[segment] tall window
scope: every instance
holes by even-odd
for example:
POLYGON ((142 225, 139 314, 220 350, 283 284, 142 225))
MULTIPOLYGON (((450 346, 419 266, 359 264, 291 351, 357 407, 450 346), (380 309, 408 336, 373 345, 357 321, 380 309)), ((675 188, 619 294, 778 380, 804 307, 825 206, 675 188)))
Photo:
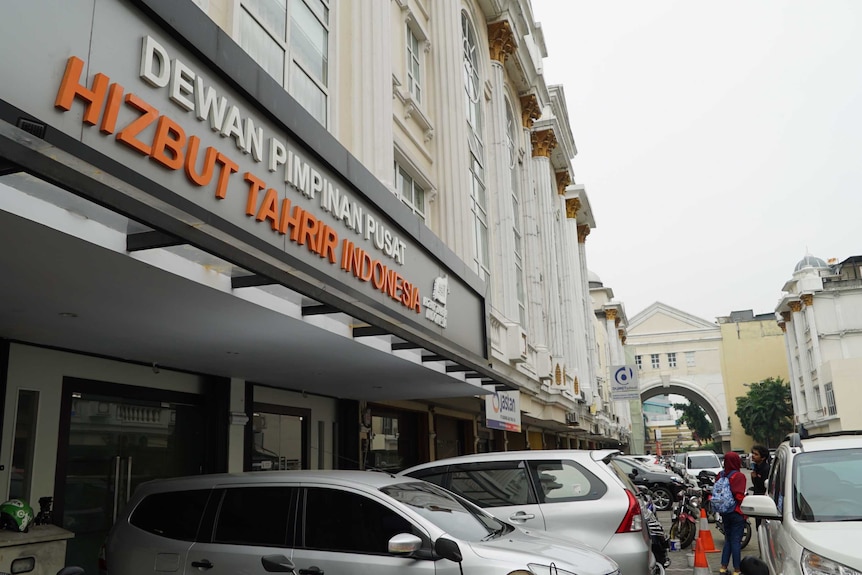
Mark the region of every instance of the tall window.
POLYGON ((242 0, 239 21, 239 33, 240 45, 255 60, 322 124, 327 125, 329 13, 328 0, 242 0))
POLYGON ((671 352, 667 354, 668 364, 670 368, 675 368, 677 364, 676 354, 675 352, 671 352))
POLYGON ((400 166, 395 162, 395 178, 398 194, 403 203, 407 205, 410 209, 424 221, 425 219, 425 190, 415 182, 413 178, 400 166))
POLYGON ((636 355, 635 358, 636 365, 639 371, 643 369, 642 356, 640 355, 636 355))
POLYGON ((516 131, 517 127, 511 105, 507 98, 506 103, 506 144, 508 151, 511 193, 512 197, 513 215, 514 253, 516 293, 519 314, 519 321, 522 326, 526 326, 526 304, 523 267, 523 242, 520 187, 518 179, 516 143, 516 131))
POLYGON ((478 51, 475 33, 466 12, 462 12, 463 63, 464 71, 464 82, 469 144, 469 174, 473 228, 476 246, 475 264, 477 273, 486 281, 489 276, 489 241, 487 203, 484 168, 484 150, 481 136, 482 128, 481 88, 478 70, 478 51))
POLYGON ((827 414, 830 415, 835 415, 837 412, 833 388, 833 384, 830 382, 825 384, 824 389, 825 389, 827 414))
POLYGON ((651 367, 654 369, 658 369, 660 366, 659 358, 659 354, 651 354, 650 359, 651 357, 651 367))
POLYGON ((421 103, 422 99, 421 74, 421 63, 419 45, 419 40, 414 32, 409 25, 405 25, 406 29, 407 59, 407 75, 409 92, 414 100, 421 103))

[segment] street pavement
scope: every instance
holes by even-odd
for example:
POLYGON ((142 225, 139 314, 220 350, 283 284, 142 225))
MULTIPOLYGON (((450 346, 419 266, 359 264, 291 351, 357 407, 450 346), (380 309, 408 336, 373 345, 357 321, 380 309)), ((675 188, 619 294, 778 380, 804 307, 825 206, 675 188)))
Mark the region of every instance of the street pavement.
MULTIPOLYGON (((686 555, 694 551, 693 545, 688 548, 670 552, 671 566, 665 570, 668 575, 693 575, 695 569, 689 566, 686 555)), ((721 552, 724 542, 724 537, 714 523, 709 523, 711 533, 717 552, 706 554, 708 565, 712 574, 718 574, 720 566, 721 552)), ((759 547, 754 518, 748 518, 752 528, 752 538, 746 547, 742 549, 741 557, 750 556, 759 556, 759 547)), ((670 533, 671 511, 657 511, 657 517, 665 529, 665 533, 670 533)), ((748 482, 748 487, 751 487, 750 475, 747 470, 743 470, 748 482)), ((730 568, 733 569, 732 562, 730 568)))

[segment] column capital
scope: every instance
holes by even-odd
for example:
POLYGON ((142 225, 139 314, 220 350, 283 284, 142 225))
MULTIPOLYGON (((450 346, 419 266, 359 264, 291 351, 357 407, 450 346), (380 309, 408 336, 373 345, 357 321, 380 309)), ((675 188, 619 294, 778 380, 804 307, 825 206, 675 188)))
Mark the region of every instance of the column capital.
POLYGON ((802 302, 800 301, 792 301, 788 303, 788 304, 792 312, 800 312, 802 309, 802 302))
POLYGON ((504 20, 488 24, 489 48, 491 59, 504 64, 506 58, 514 53, 515 49, 515 38, 508 21, 504 20))
POLYGON ((581 207, 581 203, 579 198, 567 198, 566 201, 566 215, 567 219, 577 219, 577 214, 581 207))
POLYGON ((534 157, 550 157, 551 153, 557 146, 557 141, 552 129, 543 129, 545 130, 535 131, 531 133, 532 155, 534 157))
POLYGON ((586 242, 586 238, 590 233, 590 228, 588 224, 578 225, 577 232, 578 230, 578 242, 582 244, 586 242))
POLYGON ((530 129, 535 121, 541 117, 541 110, 540 110, 537 97, 533 94, 528 94, 520 96, 522 126, 525 128, 530 129))
POLYGON ((615 309, 606 309, 605 312, 605 316, 607 320, 615 320, 617 317, 618 311, 615 309))
POLYGON ((615 327, 619 327, 621 323, 621 317, 617 316, 615 319, 615 327))
POLYGON ((557 187, 557 191, 559 195, 564 195, 567 186, 572 183, 570 175, 568 170, 563 170, 555 172, 557 187))
POLYGON ((785 322, 790 322, 791 320, 791 312, 783 311, 782 310, 781 315, 781 316, 785 322))
POLYGON ((625 330, 621 329, 619 329, 618 332, 618 336, 622 343, 624 344, 626 339, 625 330))
POLYGON ((802 303, 806 306, 813 306, 813 294, 803 294, 802 296, 801 294, 801 299, 802 303))
POLYGON ((783 333, 786 333, 786 322, 784 321, 781 321, 777 322, 780 329, 781 329, 783 333))

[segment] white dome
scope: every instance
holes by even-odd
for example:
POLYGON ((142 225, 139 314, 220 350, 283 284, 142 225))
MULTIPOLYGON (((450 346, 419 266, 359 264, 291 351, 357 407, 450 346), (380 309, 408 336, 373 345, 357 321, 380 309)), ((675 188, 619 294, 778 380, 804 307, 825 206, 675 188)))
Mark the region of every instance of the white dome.
POLYGON ((590 287, 603 287, 602 281, 598 275, 592 271, 588 269, 588 282, 590 287))
POLYGON ((824 268, 828 269, 829 267, 825 261, 810 254, 806 254, 806 256, 795 265, 794 273, 798 272, 806 268, 824 268))

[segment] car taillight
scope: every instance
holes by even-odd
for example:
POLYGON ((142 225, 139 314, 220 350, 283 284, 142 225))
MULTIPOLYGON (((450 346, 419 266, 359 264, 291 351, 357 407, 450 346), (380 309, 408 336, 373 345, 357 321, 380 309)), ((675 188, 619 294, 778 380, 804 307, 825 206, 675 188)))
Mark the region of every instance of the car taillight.
POLYGON ((625 516, 615 533, 637 532, 643 530, 643 521, 641 509, 637 499, 627 488, 626 492, 628 499, 628 508, 625 516))

